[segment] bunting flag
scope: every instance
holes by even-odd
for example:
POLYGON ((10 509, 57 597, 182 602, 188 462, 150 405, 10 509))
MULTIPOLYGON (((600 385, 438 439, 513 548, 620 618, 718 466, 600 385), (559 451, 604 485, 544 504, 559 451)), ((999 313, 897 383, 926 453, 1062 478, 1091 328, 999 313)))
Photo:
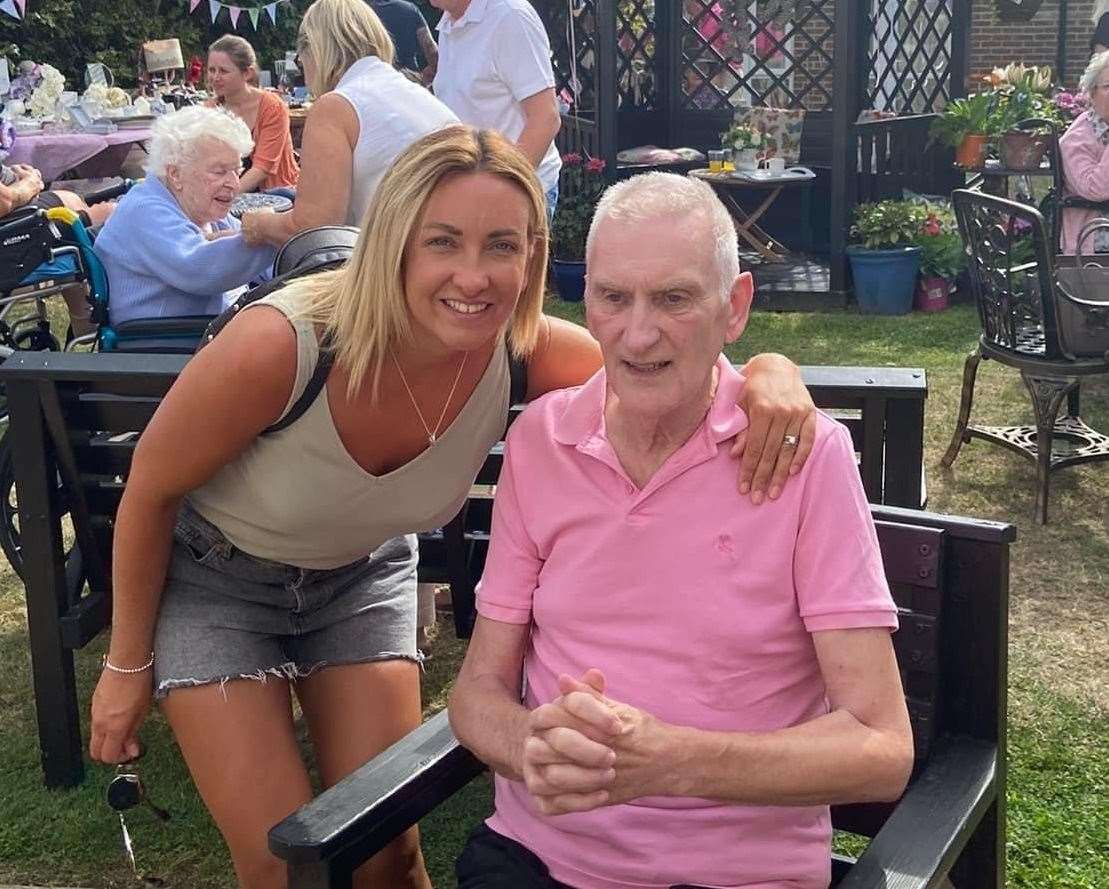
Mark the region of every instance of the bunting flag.
MULTIPOLYGON (((290 0, 276 0, 261 7, 244 7, 224 3, 219 0, 208 0, 208 4, 211 22, 215 23, 222 9, 227 9, 231 20, 232 27, 237 29, 237 24, 242 13, 246 12, 253 28, 257 30, 262 9, 264 9, 272 24, 276 26, 277 14, 277 7, 283 3, 290 2, 290 0)), ((20 17, 16 5, 23 6, 27 0, 0 0, 0 10, 7 12, 15 17, 20 17)), ((189 0, 189 12, 192 13, 200 4, 201 0, 189 0)))
POLYGON ((19 8, 20 18, 25 17, 26 9, 26 0, 15 0, 15 5, 19 8))
POLYGON ((1 11, 16 19, 20 19, 21 17, 19 9, 15 4, 14 0, 0 0, 0 11, 1 11))

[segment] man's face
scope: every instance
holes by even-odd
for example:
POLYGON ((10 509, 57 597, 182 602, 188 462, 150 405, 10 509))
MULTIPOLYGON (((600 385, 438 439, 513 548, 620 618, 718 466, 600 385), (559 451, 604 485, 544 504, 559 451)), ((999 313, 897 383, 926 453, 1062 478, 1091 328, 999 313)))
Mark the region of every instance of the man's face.
POLYGON ((661 419, 707 396, 711 386, 711 371, 725 343, 736 340, 745 325, 753 291, 750 273, 739 275, 724 301, 708 222, 703 214, 692 214, 683 219, 663 218, 633 222, 605 219, 600 223, 587 262, 586 317, 588 328, 601 345, 608 383, 621 408, 647 418, 661 419))

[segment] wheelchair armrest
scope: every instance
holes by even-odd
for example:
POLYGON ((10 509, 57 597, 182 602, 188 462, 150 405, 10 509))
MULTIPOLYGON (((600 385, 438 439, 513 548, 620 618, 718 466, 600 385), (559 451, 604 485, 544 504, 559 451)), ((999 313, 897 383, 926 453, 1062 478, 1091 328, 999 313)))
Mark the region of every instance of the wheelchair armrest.
POLYGON ((922 773, 914 780, 881 829, 835 889, 936 889, 967 843, 999 791, 996 783, 997 751, 995 746, 967 739, 946 737, 937 741, 922 773))
POLYGON ((155 353, 190 354, 195 351, 204 333, 214 316, 203 315, 135 319, 110 326, 110 337, 101 333, 105 350, 109 350, 107 344, 110 340, 110 351, 128 353, 155 353))
POLYGON ((485 766, 456 741, 444 710, 271 829, 269 833, 269 849, 291 865, 333 860, 341 854, 346 862, 363 862, 483 771, 485 766))
POLYGON ((87 205, 91 205, 112 200, 127 193, 134 184, 134 181, 130 179, 123 179, 115 183, 86 193, 83 197, 87 205))
POLYGON ((1064 209, 1085 209, 1101 211, 1109 216, 1109 201, 1096 201, 1088 199, 1075 195, 1065 195, 1060 202, 1060 207, 1064 209))
POLYGON ((7 237, 25 230, 29 231, 48 224, 45 211, 33 204, 29 204, 18 208, 0 218, 0 237, 7 237))

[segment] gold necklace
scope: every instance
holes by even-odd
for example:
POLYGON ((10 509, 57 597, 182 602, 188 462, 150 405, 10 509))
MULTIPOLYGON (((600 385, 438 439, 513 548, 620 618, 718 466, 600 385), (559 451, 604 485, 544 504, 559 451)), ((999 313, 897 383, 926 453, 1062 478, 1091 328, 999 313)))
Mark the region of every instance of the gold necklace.
POLYGON ((454 381, 434 429, 430 429, 420 409, 397 358, 394 353, 390 350, 391 357, 417 415, 427 435, 429 444, 435 444, 446 413, 455 393, 468 357, 468 352, 464 352, 463 357, 454 381))

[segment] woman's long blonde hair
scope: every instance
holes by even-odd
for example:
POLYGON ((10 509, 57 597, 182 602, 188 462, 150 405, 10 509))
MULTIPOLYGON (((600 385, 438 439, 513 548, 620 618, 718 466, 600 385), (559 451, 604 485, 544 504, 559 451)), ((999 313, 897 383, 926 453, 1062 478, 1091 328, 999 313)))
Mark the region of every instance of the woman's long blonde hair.
POLYGON ((304 317, 321 326, 336 351, 336 360, 349 373, 348 396, 353 398, 368 379, 373 399, 377 397, 382 365, 391 346, 411 339, 411 327, 404 289, 404 253, 432 192, 446 176, 482 172, 498 176, 516 185, 529 201, 528 239, 531 253, 524 286, 507 327, 508 346, 515 357, 527 357, 536 345, 543 302, 547 259, 548 227, 544 192, 527 157, 513 144, 496 132, 456 124, 421 138, 400 155, 380 183, 366 213, 351 259, 340 269, 292 281, 286 287, 300 289, 304 317))
POLYGON ((345 72, 358 60, 367 56, 375 56, 392 66, 395 55, 394 44, 383 23, 365 0, 316 0, 305 12, 302 18, 296 43, 298 52, 308 52, 312 57, 316 74, 308 86, 314 96, 319 96, 334 89, 345 72))

